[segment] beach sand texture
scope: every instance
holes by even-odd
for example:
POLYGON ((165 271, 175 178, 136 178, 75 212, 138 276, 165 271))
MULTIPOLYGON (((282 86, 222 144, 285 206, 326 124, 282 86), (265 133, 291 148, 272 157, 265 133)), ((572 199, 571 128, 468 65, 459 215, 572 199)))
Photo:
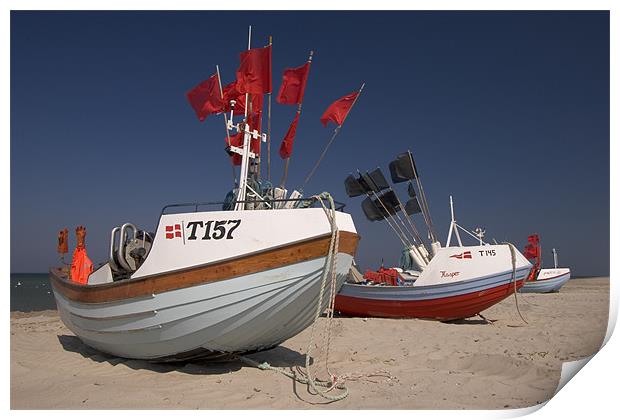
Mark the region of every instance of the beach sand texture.
MULTIPOLYGON (((106 356, 84 345, 63 325, 55 311, 11 314, 11 409, 301 409, 316 408, 339 409, 493 409, 529 407, 551 398, 559 381, 562 362, 581 359, 595 353, 600 347, 606 331, 609 305, 609 278, 570 280, 559 293, 518 295, 519 307, 528 324, 519 319, 513 296, 482 313, 494 323, 485 323, 480 317, 452 323, 412 319, 408 320, 348 318, 334 318, 329 357, 331 371, 352 377, 346 382, 351 395, 343 401, 321 405, 324 400, 307 392, 306 386, 297 384, 279 373, 259 370, 236 361, 211 363, 155 364, 106 356), (362 376, 385 370, 392 376, 362 376)), ((284 368, 304 364, 310 328, 277 347, 248 357, 284 368)), ((317 357, 313 370, 325 380, 324 357, 316 348, 312 354, 317 357)), ((326 319, 322 318, 316 332, 321 331, 326 319)))

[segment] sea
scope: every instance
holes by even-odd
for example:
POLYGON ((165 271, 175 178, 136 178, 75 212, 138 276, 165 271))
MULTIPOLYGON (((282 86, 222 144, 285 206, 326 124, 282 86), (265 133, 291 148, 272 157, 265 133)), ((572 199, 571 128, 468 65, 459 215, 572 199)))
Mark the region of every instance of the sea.
POLYGON ((10 311, 17 311, 26 312, 48 310, 56 310, 56 305, 49 279, 49 275, 46 273, 10 273, 10 311))

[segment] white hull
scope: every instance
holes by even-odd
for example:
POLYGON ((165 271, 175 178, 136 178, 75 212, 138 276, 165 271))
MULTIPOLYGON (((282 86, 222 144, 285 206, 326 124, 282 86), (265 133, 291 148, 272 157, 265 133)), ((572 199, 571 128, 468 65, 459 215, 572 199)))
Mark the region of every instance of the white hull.
MULTIPOLYGON (((322 209, 226 212, 226 218, 220 212, 167 215, 162 216, 151 252, 144 264, 130 279, 83 285, 72 284, 60 270, 51 270, 52 285, 60 316, 66 326, 91 347, 116 356, 141 359, 182 359, 201 352, 232 353, 256 351, 274 346, 297 334, 310 325, 314 318, 330 240, 328 223, 322 209), (190 240, 192 230, 187 228, 187 221, 201 218, 205 220, 238 218, 243 222, 231 240, 190 240), (166 239, 166 227, 178 222, 186 227, 182 236, 166 239)), ((336 269, 338 290, 345 280, 352 264, 358 238, 349 214, 338 213, 337 222, 341 232, 336 269)), ((322 310, 329 304, 329 287, 324 294, 322 310)))
POLYGON ((526 282, 520 290, 521 293, 547 293, 556 292, 571 278, 571 273, 569 268, 557 268, 553 269, 541 269, 539 272, 536 280, 526 282))
MULTIPOLYGON (((224 281, 167 292, 152 297, 111 304, 85 304, 72 301, 55 292, 60 315, 65 325, 90 346, 104 352, 127 358, 151 359, 168 357, 200 348, 216 352, 237 352, 254 351, 274 346, 295 335, 310 325, 315 313, 325 259, 321 258, 277 269, 224 281)), ((353 256, 339 253, 337 266, 338 290, 344 281, 351 265, 353 256)), ((326 289, 323 301, 324 310, 329 302, 329 289, 326 289)))

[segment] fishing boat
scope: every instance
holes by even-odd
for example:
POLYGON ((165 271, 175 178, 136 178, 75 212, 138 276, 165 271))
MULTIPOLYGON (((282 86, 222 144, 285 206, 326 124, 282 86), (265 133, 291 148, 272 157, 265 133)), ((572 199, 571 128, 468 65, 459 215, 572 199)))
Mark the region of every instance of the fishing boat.
POLYGON ((533 234, 528 237, 528 243, 525 248, 524 255, 529 259, 534 261, 534 265, 527 280, 524 285, 519 291, 522 293, 547 293, 558 292, 563 285, 570 280, 571 273, 569 268, 558 268, 557 250, 553 247, 552 251, 554 260, 554 268, 550 269, 545 269, 541 268, 542 264, 542 256, 539 234, 533 234))
MULTIPOLYGON (((297 190, 288 195, 286 189, 274 186, 260 178, 260 144, 268 138, 260 129, 260 103, 254 93, 236 93, 235 99, 225 100, 218 72, 191 92, 201 100, 201 109, 224 115, 228 150, 233 164, 240 163, 239 182, 222 202, 196 202, 168 205, 163 208, 154 232, 128 222, 113 228, 110 234, 107 260, 92 271, 76 265, 75 257, 71 269, 61 267, 50 269, 51 284, 60 316, 65 325, 86 344, 105 353, 126 358, 160 361, 174 361, 260 351, 277 345, 308 327, 315 319, 320 292, 324 290, 321 311, 328 307, 330 288, 339 288, 349 272, 359 239, 351 216, 326 193, 305 197, 297 190), (233 122, 239 114, 239 97, 244 98, 243 119, 233 122), (229 141, 236 135, 239 143, 229 141)), ((247 54, 268 56, 271 79, 271 50, 249 48, 247 54)), ((85 228, 75 252, 84 251, 85 228)), ((243 60, 249 58, 242 53, 242 64, 236 75, 243 74, 243 60)), ((257 78, 247 77, 254 84, 257 78)))
POLYGON ((385 220, 403 244, 403 251, 399 267, 366 272, 363 281, 348 281, 342 287, 336 298, 335 309, 346 315, 400 318, 423 318, 441 320, 453 320, 471 317, 496 304, 520 289, 532 266, 526 258, 511 244, 488 244, 483 241, 484 232, 481 228, 472 233, 458 224, 455 219, 453 201, 450 196, 450 205, 452 217, 446 245, 442 247, 436 238, 423 187, 410 150, 390 162, 390 171, 393 184, 408 181, 407 191, 410 198, 404 205, 379 168, 373 171, 349 176, 345 181, 345 188, 350 197, 366 194, 362 208, 369 221, 385 220), (428 230, 429 246, 423 240, 413 218, 414 214, 421 214, 428 230), (473 246, 464 246, 458 230, 464 231, 479 242, 473 246), (451 245, 453 233, 457 242, 456 246, 451 245))

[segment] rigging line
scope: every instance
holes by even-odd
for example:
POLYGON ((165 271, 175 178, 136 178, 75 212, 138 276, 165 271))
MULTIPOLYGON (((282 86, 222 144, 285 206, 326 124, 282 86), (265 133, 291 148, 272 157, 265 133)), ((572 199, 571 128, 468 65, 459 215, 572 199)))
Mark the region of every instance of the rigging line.
POLYGON ((402 220, 398 214, 398 211, 396 214, 403 225, 408 232, 412 234, 412 238, 413 236, 420 244, 424 245, 424 243, 421 238, 417 229, 412 223, 409 216, 406 212, 405 208, 402 203, 398 196, 392 187, 390 187, 391 191, 393 191, 396 198, 398 202, 400 207, 404 213, 406 215, 402 217, 409 221, 409 225, 411 226, 411 229, 408 229, 407 226, 402 220))
POLYGON ((416 183, 418 186, 419 194, 416 198, 421 207, 422 212, 425 223, 430 236, 433 241, 435 237, 432 227, 432 221, 431 223, 429 212, 426 201, 424 199, 423 190, 421 182, 416 178, 416 183))
MULTIPOLYGON (((389 220, 391 217, 394 224, 398 229, 402 235, 402 237, 405 239, 402 244, 408 247, 412 246, 413 244, 409 239, 405 233, 400 227, 396 221, 393 217, 389 212, 384 204, 374 191, 372 191, 372 192, 377 200, 381 205, 385 211, 388 216, 383 219, 389 222, 389 220)), ((367 196, 372 199, 372 198, 368 192, 367 196)))
POLYGON ((415 225, 415 224, 411 216, 406 212, 405 207, 398 196, 396 195, 397 201, 398 199, 399 204, 403 210, 405 215, 405 219, 407 220, 411 227, 414 234, 418 240, 421 244, 425 244, 421 238, 419 231, 415 225))
MULTIPOLYGON (((403 246, 408 247, 410 246, 410 244, 408 245, 409 240, 405 240, 408 238, 403 239, 403 238, 401 235, 392 224, 392 222, 387 218, 382 219, 385 220, 397 236, 403 245, 403 246)), ((366 193, 369 198, 371 196, 367 193, 366 193)))
MULTIPOLYGON (((391 215, 379 196, 378 196, 374 190, 372 191, 375 197, 381 204, 384 209, 389 216, 393 218, 394 222, 399 228, 405 237, 407 237, 406 235, 412 233, 408 231, 406 226, 402 220, 397 212, 393 215, 391 215), (404 229, 400 227, 396 221, 396 217, 398 219, 404 228, 404 229)), ((415 238, 413 238, 413 234, 412 237, 413 241, 408 241, 412 244, 416 244, 417 246, 415 238)))
POLYGON ((416 180, 422 199, 424 211, 424 215, 427 226, 431 235, 431 239, 434 241, 436 240, 436 236, 428 205, 428 204, 421 180, 420 180, 416 170, 416 180))
MULTIPOLYGON (((459 228, 472 237, 478 241, 480 241, 480 238, 474 235, 473 233, 461 226, 457 223, 456 222, 454 223, 457 228, 459 228)), ((484 246, 485 245, 489 245, 489 244, 483 241, 484 246)))
POLYGON ((405 241, 399 233, 394 227, 388 218, 383 219, 385 220, 392 229, 399 239, 403 245, 403 246, 408 247, 412 246, 410 245, 408 245, 407 241, 405 241))
POLYGON ((427 216, 429 223, 429 227, 431 235, 433 240, 435 240, 436 236, 433 223, 428 205, 428 202, 421 181, 420 182, 420 191, 422 195, 424 202, 424 206, 426 210, 427 216))
POLYGON ((432 241, 436 241, 436 235, 434 229, 427 202, 425 193, 415 165, 411 151, 408 151, 410 161, 418 187, 422 200, 422 205, 423 215, 428 229, 431 236, 432 241))

